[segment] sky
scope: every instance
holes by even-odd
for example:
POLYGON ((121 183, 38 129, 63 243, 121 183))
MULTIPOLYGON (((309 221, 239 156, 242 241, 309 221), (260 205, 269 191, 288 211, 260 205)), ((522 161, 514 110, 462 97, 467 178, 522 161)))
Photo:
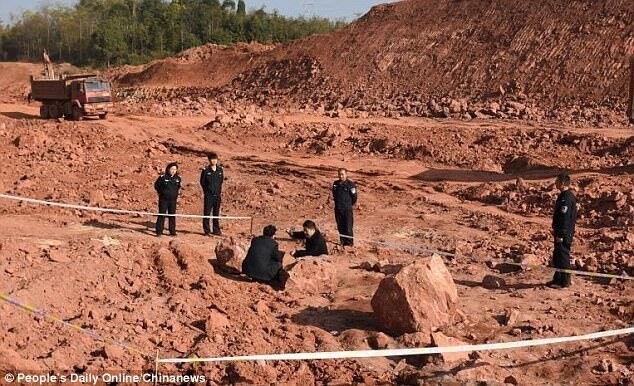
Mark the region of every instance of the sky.
MULTIPOLYGON (((365 13, 374 5, 390 1, 392 0, 245 0, 249 9, 265 6, 268 11, 276 9, 283 15, 294 16, 304 15, 309 16, 317 15, 334 19, 341 19, 352 20, 365 13)), ((53 3, 72 4, 76 0, 0 0, 0 19, 6 23, 10 23, 10 14, 20 14, 23 10, 35 9, 40 5, 44 3, 53 3)))

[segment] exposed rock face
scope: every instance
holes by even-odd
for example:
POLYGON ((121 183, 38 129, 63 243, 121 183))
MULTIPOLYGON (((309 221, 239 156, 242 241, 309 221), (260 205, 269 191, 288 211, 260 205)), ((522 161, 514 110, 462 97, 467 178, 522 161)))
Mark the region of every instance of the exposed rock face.
POLYGON ((448 323, 458 298, 457 291, 454 282, 441 257, 437 255, 432 256, 405 267, 397 275, 389 276, 382 280, 371 301, 372 307, 382 327, 388 331, 398 335, 407 333, 422 332, 430 333, 434 327, 438 327, 448 323))

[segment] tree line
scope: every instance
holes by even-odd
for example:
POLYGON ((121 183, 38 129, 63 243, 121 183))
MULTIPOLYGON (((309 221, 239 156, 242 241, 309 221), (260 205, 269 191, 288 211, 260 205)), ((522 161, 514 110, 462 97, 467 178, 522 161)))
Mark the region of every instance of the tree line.
POLYGON ((344 22, 315 17, 309 18, 302 17, 292 18, 260 9, 247 11, 247 5, 244 0, 133 0, 81 0, 73 6, 45 6, 36 11, 26 11, 9 25, 0 25, 0 58, 4 60, 39 60, 45 48, 54 62, 68 62, 78 65, 94 65, 98 66, 142 63, 155 58, 164 57, 204 43, 229 44, 241 42, 279 43, 316 33, 327 33, 343 26, 344 22))

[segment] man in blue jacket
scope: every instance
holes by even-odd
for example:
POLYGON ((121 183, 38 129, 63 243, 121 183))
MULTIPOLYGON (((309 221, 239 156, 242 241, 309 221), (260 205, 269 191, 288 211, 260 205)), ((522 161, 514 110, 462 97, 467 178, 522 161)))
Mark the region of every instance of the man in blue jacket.
MULTIPOLYGON (((181 185, 181 178, 178 172, 178 167, 176 163, 171 163, 167 165, 164 175, 159 176, 154 185, 159 197, 158 205, 160 214, 176 214, 177 199, 181 185)), ((158 216, 156 224, 156 235, 160 237, 163 233, 164 228, 165 216, 158 216)), ((171 236, 176 236, 176 218, 173 216, 169 216, 169 232, 171 236)))

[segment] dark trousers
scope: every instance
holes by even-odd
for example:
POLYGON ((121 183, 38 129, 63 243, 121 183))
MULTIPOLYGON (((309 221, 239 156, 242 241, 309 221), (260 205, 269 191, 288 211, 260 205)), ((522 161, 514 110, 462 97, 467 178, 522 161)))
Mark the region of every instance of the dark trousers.
POLYGON ((340 240, 342 245, 347 246, 354 246, 353 231, 353 208, 348 209, 335 209, 335 219, 337 224, 338 232, 340 235, 340 240), (341 237, 341 235, 346 236, 350 237, 341 237))
POLYGON ((252 278, 253 281, 264 284, 270 285, 273 289, 277 291, 281 291, 285 289, 286 283, 290 276, 284 268, 280 268, 276 275, 272 280, 268 281, 252 278))
MULTIPOLYGON (((212 215, 216 217, 220 215, 220 210, 221 200, 219 196, 211 195, 204 195, 204 210, 203 215, 208 216, 212 215)), ((210 219, 206 218, 202 220, 203 224, 204 233, 208 234, 212 233, 210 227, 210 219)), ((220 233, 220 224, 218 219, 214 217, 213 222, 213 233, 220 233)))
MULTIPOLYGON (((570 258, 570 253, 572 242, 572 236, 565 235, 562 242, 555 241, 553 253, 553 267, 563 269, 571 269, 570 258)), ((571 283, 571 274, 562 272, 555 272, 553 279, 553 284, 564 286, 569 286, 571 283)))
MULTIPOLYGON (((159 204, 158 202, 159 210, 159 214, 176 214, 176 206, 177 200, 173 199, 159 198, 159 204)), ((165 216, 158 216, 156 223, 156 235, 162 235, 164 228, 165 216)), ((173 216, 169 216, 169 231, 172 235, 176 234, 176 218, 173 216)))

